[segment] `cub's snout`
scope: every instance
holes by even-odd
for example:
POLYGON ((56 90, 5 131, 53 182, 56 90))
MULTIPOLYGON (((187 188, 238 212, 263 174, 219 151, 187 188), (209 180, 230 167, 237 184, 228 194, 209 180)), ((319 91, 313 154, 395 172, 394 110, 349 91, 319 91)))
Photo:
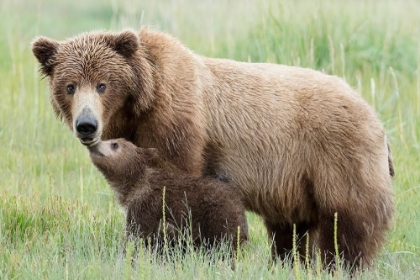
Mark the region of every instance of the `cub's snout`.
POLYGON ((100 140, 100 142, 94 145, 88 146, 87 147, 89 152, 91 156, 99 156, 103 157, 104 155, 101 151, 101 147, 100 147, 102 142, 100 140))
POLYGON ((93 156, 97 156, 106 157, 111 156, 114 152, 114 154, 119 150, 121 143, 122 140, 113 140, 103 141, 99 140, 98 142, 92 145, 87 146, 88 149, 92 157, 93 156))

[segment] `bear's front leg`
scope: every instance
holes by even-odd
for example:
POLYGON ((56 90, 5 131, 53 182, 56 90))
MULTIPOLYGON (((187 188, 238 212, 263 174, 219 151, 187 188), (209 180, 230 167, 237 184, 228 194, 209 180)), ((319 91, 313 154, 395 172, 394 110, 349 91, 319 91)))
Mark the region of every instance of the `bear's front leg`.
POLYGON ((161 153, 170 161, 180 169, 187 172, 190 176, 200 177, 202 176, 204 161, 204 150, 205 144, 204 133, 200 128, 195 126, 187 121, 175 124, 166 133, 166 135, 160 135, 160 140, 156 137, 156 145, 161 153))

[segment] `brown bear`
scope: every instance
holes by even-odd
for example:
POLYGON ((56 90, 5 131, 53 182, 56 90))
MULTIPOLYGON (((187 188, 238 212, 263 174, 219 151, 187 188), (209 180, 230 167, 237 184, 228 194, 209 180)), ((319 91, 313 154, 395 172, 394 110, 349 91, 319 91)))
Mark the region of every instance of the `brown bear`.
POLYGON ((93 145, 101 139, 125 138, 141 148, 155 147, 165 159, 194 176, 210 175, 227 182, 238 191, 248 210, 256 212, 262 216, 268 231, 269 239, 274 241, 273 256, 283 257, 292 249, 292 228, 295 223, 300 237, 308 232, 322 253, 326 266, 334 260, 334 241, 333 234, 334 214, 338 213, 338 248, 346 264, 355 268, 368 265, 383 243, 394 213, 392 184, 393 166, 384 129, 373 109, 342 79, 309 69, 265 63, 246 63, 223 59, 209 58, 195 54, 170 35, 143 27, 137 32, 129 30, 115 33, 103 31, 85 33, 61 42, 40 36, 33 43, 33 52, 41 65, 41 71, 49 80, 52 105, 57 115, 65 121, 84 145, 93 145))
POLYGON ((180 242, 184 244, 187 240, 189 234, 194 246, 210 249, 224 241, 228 241, 230 245, 236 252, 238 243, 242 243, 248 240, 248 229, 244 205, 234 188, 227 184, 213 178, 206 178, 192 177, 177 168, 159 156, 157 150, 152 148, 146 149, 138 147, 122 138, 105 141, 101 141, 88 147, 92 162, 104 176, 116 194, 119 202, 126 210, 126 227, 128 236, 140 237, 146 240, 150 237, 154 244, 162 244, 163 228, 162 224, 163 218, 163 190, 165 186, 165 221, 168 243, 174 245, 180 242))

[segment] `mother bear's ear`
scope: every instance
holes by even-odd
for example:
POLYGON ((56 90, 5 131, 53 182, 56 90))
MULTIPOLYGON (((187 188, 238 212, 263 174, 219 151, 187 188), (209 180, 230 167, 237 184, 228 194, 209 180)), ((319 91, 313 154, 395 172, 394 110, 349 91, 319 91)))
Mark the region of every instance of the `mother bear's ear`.
POLYGON ((37 59, 41 65, 41 72, 46 75, 51 75, 53 70, 54 64, 54 56, 57 52, 59 45, 57 41, 44 37, 38 37, 33 41, 32 46, 32 51, 34 55, 37 59))
POLYGON ((131 87, 131 98, 130 100, 134 113, 139 116, 146 110, 150 108, 154 98, 153 93, 154 89, 153 74, 153 67, 150 63, 146 48, 141 42, 139 34, 132 30, 128 29, 118 33, 112 33, 105 37, 105 39, 109 47, 119 54, 125 57, 127 62, 130 66, 134 73, 135 79, 133 83, 127 82, 131 87))
POLYGON ((137 34, 133 31, 131 30, 126 30, 112 36, 108 38, 108 43, 110 47, 118 53, 125 57, 130 57, 138 50, 139 46, 139 38, 137 34))

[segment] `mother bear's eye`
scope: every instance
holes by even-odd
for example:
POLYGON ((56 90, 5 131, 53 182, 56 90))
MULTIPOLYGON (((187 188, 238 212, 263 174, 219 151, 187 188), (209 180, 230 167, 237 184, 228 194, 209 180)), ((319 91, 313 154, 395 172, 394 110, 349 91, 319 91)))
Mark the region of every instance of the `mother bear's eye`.
POLYGON ((104 93, 106 88, 106 85, 103 83, 101 83, 97 85, 96 89, 98 93, 104 93))
POLYGON ((119 146, 118 143, 115 142, 111 144, 112 149, 114 150, 118 149, 119 146))
POLYGON ((69 84, 68 86, 67 84, 66 90, 67 88, 67 93, 70 94, 74 94, 76 89, 76 85, 74 84, 69 84))

